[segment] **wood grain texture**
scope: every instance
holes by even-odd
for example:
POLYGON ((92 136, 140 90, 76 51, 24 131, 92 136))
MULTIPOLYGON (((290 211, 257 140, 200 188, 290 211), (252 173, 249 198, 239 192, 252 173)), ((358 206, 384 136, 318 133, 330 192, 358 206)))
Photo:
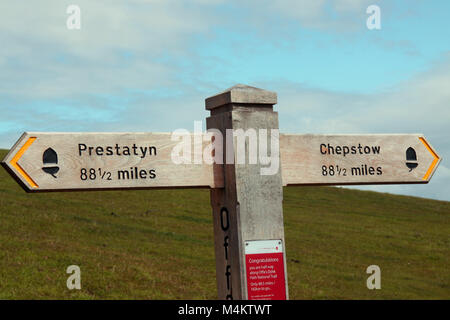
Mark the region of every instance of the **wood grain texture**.
MULTIPOLYGON (((180 141, 171 141, 171 133, 50 133, 30 132, 23 135, 3 161, 3 165, 7 168, 26 190, 31 192, 46 191, 125 189, 132 188, 140 189, 151 188, 197 187, 222 187, 223 183, 220 171, 213 171, 212 165, 204 164, 175 164, 171 158, 171 151, 180 141), (60 168, 55 177, 43 171, 43 154, 48 148, 52 148, 58 154, 58 162, 56 166, 60 168), (16 163, 34 180, 38 187, 33 187, 11 162, 19 150, 32 137, 36 138, 16 163), (124 148, 120 149, 120 154, 106 155, 106 146, 112 146, 114 151, 116 144, 120 147, 127 146, 131 148, 130 155, 124 155, 124 148), (88 150, 82 152, 80 157, 79 144, 93 147, 92 154, 88 156, 88 150), (141 150, 136 149, 137 156, 132 148, 133 144, 138 148, 148 148, 147 153, 144 157, 141 150), (81 169, 86 169, 88 177, 83 181, 81 169), (97 147, 103 147, 103 155, 95 153, 97 147), (150 147, 154 147, 157 155, 150 155, 150 147), (95 179, 90 173, 91 168, 95 170, 95 179), (150 170, 154 170, 155 177, 151 179, 150 170)), ((194 139, 192 137, 192 160, 195 155, 194 139)), ((204 149, 209 142, 203 141, 197 142, 202 144, 200 151, 204 149)))
MULTIPOLYGON (((228 164, 220 166, 224 173, 224 189, 211 189, 211 204, 213 209, 218 298, 225 299, 232 297, 234 299, 244 299, 248 297, 244 247, 246 241, 267 239, 284 241, 284 233, 282 201, 283 197, 281 175, 279 170, 273 175, 260 175, 262 164, 247 164, 228 164), (228 227, 224 229, 223 212, 226 208, 229 219, 228 227)), ((217 128, 225 135, 224 145, 227 145, 227 137, 224 133, 226 129, 278 129, 278 115, 269 108, 260 109, 256 106, 253 111, 251 105, 244 107, 234 106, 228 110, 223 108, 221 113, 216 113, 207 118, 207 128, 217 128)), ((235 162, 237 149, 236 140, 232 140, 235 162)), ((288 297, 286 264, 284 264, 285 270, 286 297, 288 297)), ((248 152, 249 144, 246 140, 244 151, 248 152)), ((222 155, 227 158, 226 149, 222 155)))
POLYGON ((254 106, 259 104, 264 105, 269 105, 271 106, 277 103, 277 94, 274 92, 241 84, 238 84, 218 94, 208 98, 205 101, 205 108, 208 110, 212 110, 216 108, 221 107, 228 104, 250 104, 254 106))
MULTIPOLYGON (((224 182, 222 165, 196 164, 174 164, 170 154, 179 141, 172 141, 170 133, 37 133, 23 133, 2 164, 21 185, 28 192, 49 191, 123 189, 203 187, 220 188, 224 186, 224 182), (156 147, 156 155, 142 157, 142 155, 106 155, 106 146, 114 146, 156 147), (59 170, 55 177, 43 171, 43 153, 49 147, 57 152, 59 170), (96 179, 81 180, 81 168, 98 170, 96 179), (141 171, 155 170, 155 179, 135 177, 141 171), (86 154, 88 150, 79 155, 79 143, 94 147, 90 156, 86 154), (97 155, 94 149, 99 146, 103 148, 103 155, 97 155), (119 170, 124 176, 128 170, 129 179, 119 179, 119 170), (109 180, 98 178, 103 172, 107 172, 109 180), (14 158, 18 158, 17 165, 14 165, 14 158)), ((429 182, 441 160, 429 142, 420 134, 331 135, 281 134, 280 139, 280 157, 283 185, 407 184, 424 183, 429 182), (406 152, 407 148, 413 148, 417 156, 417 166, 411 170, 407 165, 406 152)), ((192 150, 192 161, 200 149, 204 150, 210 142, 202 138, 199 143, 191 134, 192 150)), ((223 130, 220 123, 212 123, 212 117, 207 127, 223 130)), ((259 109, 258 114, 265 117, 270 116, 273 112, 259 109)), ((240 114, 247 115, 253 111, 243 107, 240 114)), ((260 164, 252 164, 247 167, 259 170, 260 164)), ((228 114, 231 120, 231 115, 228 111, 221 114, 228 114)), ((237 119, 236 124, 246 119, 237 119)))
POLYGON ((334 185, 357 184, 387 184, 428 183, 441 160, 421 134, 393 134, 357 135, 306 135, 285 134, 280 136, 280 152, 283 181, 283 185, 334 185), (406 150, 410 147, 414 149, 417 155, 417 167, 411 170, 407 167, 406 150), (351 151, 344 156, 343 146, 345 146, 351 151), (427 148, 426 143, 431 148, 427 148))

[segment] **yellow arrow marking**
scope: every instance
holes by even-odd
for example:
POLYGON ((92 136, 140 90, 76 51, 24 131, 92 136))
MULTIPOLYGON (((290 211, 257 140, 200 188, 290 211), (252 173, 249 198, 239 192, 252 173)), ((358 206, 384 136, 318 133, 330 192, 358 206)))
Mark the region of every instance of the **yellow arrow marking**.
POLYGON ((37 138, 35 137, 30 137, 27 141, 16 154, 10 162, 10 163, 25 180, 34 188, 38 188, 38 186, 33 180, 23 169, 17 162, 18 162, 25 152, 37 138))
POLYGON ((438 162, 439 160, 439 156, 436 154, 425 140, 423 137, 419 137, 419 138, 429 151, 434 157, 434 159, 423 178, 423 180, 428 180, 429 177, 435 166, 438 162))

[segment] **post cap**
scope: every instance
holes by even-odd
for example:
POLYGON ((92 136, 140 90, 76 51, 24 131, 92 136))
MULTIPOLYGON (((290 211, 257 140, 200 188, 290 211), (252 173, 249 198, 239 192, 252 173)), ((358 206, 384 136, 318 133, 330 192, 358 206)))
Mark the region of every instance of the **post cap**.
POLYGON ((227 104, 262 104, 273 105, 277 103, 277 96, 276 92, 269 91, 241 84, 238 84, 218 94, 205 99, 205 107, 207 110, 211 110, 227 104))

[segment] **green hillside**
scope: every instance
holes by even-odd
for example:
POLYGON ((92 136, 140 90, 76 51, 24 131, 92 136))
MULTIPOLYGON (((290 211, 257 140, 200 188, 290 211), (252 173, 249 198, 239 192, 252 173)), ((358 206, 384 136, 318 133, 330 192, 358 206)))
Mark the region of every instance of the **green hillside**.
MULTIPOLYGON (((216 295, 212 221, 208 190, 160 190, 26 194, 2 167, 0 173, 0 299, 214 299, 216 295), (70 265, 78 265, 81 269, 81 290, 68 291, 66 268, 70 265)), ((290 299, 450 299, 450 202, 437 201, 410 197, 328 187, 292 187, 284 189, 284 207, 287 263, 290 299), (381 267, 381 290, 368 290, 366 286, 366 267, 374 264, 381 267)), ((0 151, 1 160, 7 151, 0 151)))

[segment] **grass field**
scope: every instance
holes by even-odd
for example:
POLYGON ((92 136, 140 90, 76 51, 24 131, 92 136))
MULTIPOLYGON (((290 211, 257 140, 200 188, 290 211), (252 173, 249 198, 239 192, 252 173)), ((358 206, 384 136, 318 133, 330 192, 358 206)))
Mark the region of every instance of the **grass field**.
MULTIPOLYGON (((26 194, 4 170, 0 167, 0 299, 216 299, 216 292, 212 221, 208 190, 160 190, 26 194), (78 265, 81 269, 81 290, 68 290, 66 268, 70 265, 78 265)), ((450 202, 329 187, 291 187, 284 189, 284 207, 287 265, 290 299, 450 299, 450 202), (381 268, 381 290, 368 290, 366 286, 366 267, 373 264, 381 268)), ((3 149, 0 153, 0 160, 7 154, 3 149)))

